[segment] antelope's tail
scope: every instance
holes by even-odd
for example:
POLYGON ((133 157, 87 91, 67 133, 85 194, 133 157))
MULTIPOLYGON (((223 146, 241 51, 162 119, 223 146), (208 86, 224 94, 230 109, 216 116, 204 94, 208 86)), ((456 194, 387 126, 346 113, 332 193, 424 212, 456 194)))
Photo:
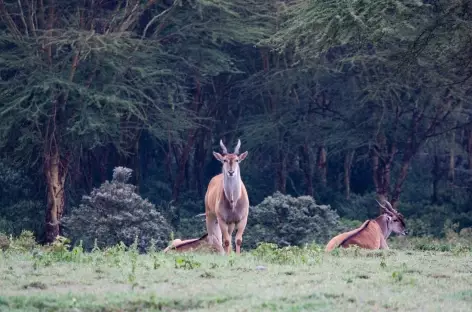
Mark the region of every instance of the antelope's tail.
POLYGON ((329 252, 336 248, 341 244, 344 239, 346 235, 345 234, 347 233, 342 233, 344 234, 341 234, 332 238, 328 243, 325 248, 325 252, 329 252))

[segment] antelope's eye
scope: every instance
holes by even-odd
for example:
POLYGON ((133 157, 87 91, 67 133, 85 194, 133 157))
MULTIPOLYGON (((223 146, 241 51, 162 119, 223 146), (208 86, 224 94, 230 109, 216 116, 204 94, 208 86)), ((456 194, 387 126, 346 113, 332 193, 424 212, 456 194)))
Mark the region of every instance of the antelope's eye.
POLYGON ((227 159, 224 159, 225 164, 227 161, 227 159))
POLYGON ((234 160, 237 162, 239 162, 239 159, 234 160))

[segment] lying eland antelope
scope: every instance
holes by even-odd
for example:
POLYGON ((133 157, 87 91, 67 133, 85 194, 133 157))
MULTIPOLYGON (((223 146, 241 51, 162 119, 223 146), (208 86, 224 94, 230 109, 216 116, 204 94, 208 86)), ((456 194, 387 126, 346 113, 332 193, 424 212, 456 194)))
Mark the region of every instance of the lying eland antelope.
POLYGON ((331 239, 326 246, 325 251, 328 252, 338 247, 343 247, 345 248, 351 245, 356 245, 362 248, 369 249, 389 249, 386 241, 392 232, 401 235, 407 235, 406 225, 402 214, 395 210, 389 202, 385 199, 385 206, 377 202, 381 207, 381 215, 374 219, 365 221, 360 227, 351 231, 339 234, 331 239))
MULTIPOLYGON (((176 239, 172 241, 171 245, 164 249, 164 253, 171 251, 179 252, 200 251, 203 249, 207 249, 210 251, 220 251, 217 247, 210 245, 208 241, 208 234, 205 234, 199 238, 191 239, 186 240, 176 239)), ((221 245, 220 248, 221 250, 221 245)))

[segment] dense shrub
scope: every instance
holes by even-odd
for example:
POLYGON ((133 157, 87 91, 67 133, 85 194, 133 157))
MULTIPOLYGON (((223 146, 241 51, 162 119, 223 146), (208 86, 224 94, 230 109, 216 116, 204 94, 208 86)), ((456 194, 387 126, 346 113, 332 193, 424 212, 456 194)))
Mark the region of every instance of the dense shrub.
POLYGON ((82 240, 85 248, 92 248, 95 238, 99 247, 116 245, 121 241, 128 246, 132 244, 137 234, 139 247, 141 251, 149 246, 153 238, 157 248, 164 248, 168 242, 172 228, 167 221, 155 207, 152 203, 135 193, 136 186, 126 183, 132 175, 132 170, 124 167, 115 167, 111 183, 107 181, 98 188, 93 189, 90 196, 83 196, 80 206, 72 211, 70 215, 63 218, 64 234, 75 241, 82 240))
POLYGON ((376 194, 372 192, 364 195, 360 195, 352 193, 349 199, 347 199, 343 196, 339 196, 334 197, 332 201, 328 201, 332 207, 342 217, 348 219, 355 220, 364 221, 371 218, 375 218, 379 214, 380 210, 378 205, 376 201, 376 194))
POLYGON ((176 237, 183 239, 196 238, 201 236, 206 233, 206 229, 205 216, 200 217, 191 217, 181 218, 178 230, 176 232, 176 237))
POLYGON ((459 230, 472 225, 472 211, 465 212, 461 211, 458 211, 457 205, 450 204, 432 204, 427 201, 413 203, 407 202, 401 202, 398 209, 405 215, 408 228, 411 235, 418 236, 428 236, 443 237, 446 235, 446 231, 450 226, 452 224, 457 224, 459 230))
POLYGON ((176 237, 183 238, 194 238, 199 237, 206 232, 205 216, 199 217, 194 217, 197 215, 205 212, 205 207, 203 199, 185 199, 174 205, 177 207, 175 209, 179 211, 180 220, 177 228, 176 237))
POLYGON ((5 162, 0 160, 0 232, 2 232, 16 236, 20 234, 24 230, 29 230, 34 232, 38 238, 43 233, 44 216, 45 208, 43 202, 37 198, 42 195, 35 192, 34 182, 25 171, 16 168, 5 162))
POLYGON ((297 245, 316 242, 320 244, 324 244, 335 234, 340 230, 339 223, 339 215, 328 205, 317 205, 312 197, 308 196, 302 196, 297 198, 277 192, 271 196, 267 197, 259 205, 250 208, 248 223, 244 237, 244 248, 252 248, 256 247, 258 242, 263 242, 274 243, 280 246, 297 245))

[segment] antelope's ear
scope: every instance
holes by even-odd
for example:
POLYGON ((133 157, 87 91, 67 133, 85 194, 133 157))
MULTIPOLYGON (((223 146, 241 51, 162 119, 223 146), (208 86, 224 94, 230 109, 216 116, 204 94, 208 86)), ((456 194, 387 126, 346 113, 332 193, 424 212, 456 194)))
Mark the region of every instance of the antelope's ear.
POLYGON ((214 152, 213 152, 214 157, 221 162, 225 161, 224 160, 224 158, 220 153, 214 152))
POLYGON ((248 153, 248 151, 247 151, 243 153, 238 156, 239 158, 240 163, 242 161, 247 157, 248 153))

